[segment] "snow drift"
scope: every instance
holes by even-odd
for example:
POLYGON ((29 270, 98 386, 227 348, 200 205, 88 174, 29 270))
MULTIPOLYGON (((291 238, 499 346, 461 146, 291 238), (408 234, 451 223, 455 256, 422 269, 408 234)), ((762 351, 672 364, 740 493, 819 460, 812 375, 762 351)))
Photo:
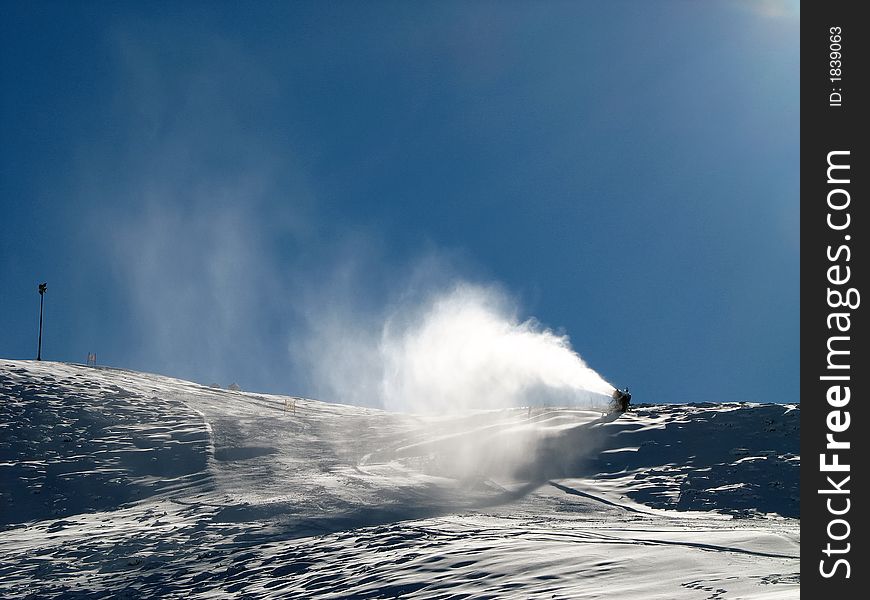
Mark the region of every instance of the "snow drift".
POLYGON ((56 363, 2 360, 0 374, 0 596, 52 598, 246 596, 264 598, 327 596, 436 598, 451 595, 519 597, 610 598, 793 597, 799 591, 798 441, 798 406, 740 405, 647 406, 619 416, 575 408, 542 407, 468 411, 446 415, 412 415, 295 398, 295 410, 287 410, 286 397, 216 389, 156 375, 56 363))

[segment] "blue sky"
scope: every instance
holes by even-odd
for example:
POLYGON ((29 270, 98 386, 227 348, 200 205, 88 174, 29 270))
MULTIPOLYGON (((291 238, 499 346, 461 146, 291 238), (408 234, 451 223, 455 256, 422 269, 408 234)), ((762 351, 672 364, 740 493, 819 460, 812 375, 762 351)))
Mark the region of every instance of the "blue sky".
POLYGON ((318 391, 290 350, 333 310, 367 319, 417 286, 436 287, 457 278, 501 286, 527 315, 568 336, 586 361, 616 385, 630 385, 638 401, 795 401, 799 399, 799 8, 792 2, 606 2, 454 2, 146 3, 3 2, 0 15, 0 357, 33 358, 36 352, 37 282, 48 281, 44 358, 83 362, 90 351, 106 364, 267 391, 313 395, 318 391))

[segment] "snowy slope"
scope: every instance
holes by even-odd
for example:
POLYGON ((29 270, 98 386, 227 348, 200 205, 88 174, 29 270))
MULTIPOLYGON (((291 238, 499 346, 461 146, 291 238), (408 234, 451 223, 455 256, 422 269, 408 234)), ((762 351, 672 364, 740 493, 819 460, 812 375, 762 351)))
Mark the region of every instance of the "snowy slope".
POLYGON ((574 409, 541 408, 482 411, 447 417, 422 417, 295 398, 295 413, 285 397, 221 390, 156 375, 56 363, 0 360, 0 597, 222 597, 247 594, 253 597, 438 597, 469 596, 589 598, 791 598, 799 596, 798 407, 744 404, 642 407, 621 417, 574 409))

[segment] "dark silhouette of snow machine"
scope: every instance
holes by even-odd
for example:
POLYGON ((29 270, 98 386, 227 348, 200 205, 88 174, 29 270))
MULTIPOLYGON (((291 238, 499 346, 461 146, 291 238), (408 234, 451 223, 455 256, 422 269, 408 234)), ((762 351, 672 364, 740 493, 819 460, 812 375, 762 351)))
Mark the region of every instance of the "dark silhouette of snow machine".
POLYGON ((613 404, 614 410, 618 412, 623 413, 627 411, 630 405, 631 395, 627 387, 623 390, 616 388, 612 394, 613 404))

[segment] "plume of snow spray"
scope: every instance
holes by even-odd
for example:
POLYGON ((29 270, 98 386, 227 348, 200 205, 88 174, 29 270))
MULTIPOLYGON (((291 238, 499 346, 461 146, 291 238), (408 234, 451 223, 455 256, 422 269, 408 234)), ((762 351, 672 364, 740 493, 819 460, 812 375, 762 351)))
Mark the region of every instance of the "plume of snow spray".
POLYGON ((460 283, 422 298, 400 302, 387 313, 366 326, 357 319, 333 315, 320 320, 316 333, 296 354, 307 359, 314 385, 321 398, 340 402, 381 406, 390 410, 410 412, 449 412, 477 408, 501 408, 531 405, 589 406, 603 403, 614 388, 584 362, 572 349, 568 338, 543 327, 534 319, 519 320, 515 304, 497 287, 460 283))
POLYGON ((382 407, 392 411, 436 414, 416 422, 416 433, 368 457, 373 462, 400 460, 442 476, 473 483, 495 477, 536 482, 554 473, 574 473, 599 444, 601 431, 582 425, 599 416, 596 411, 518 411, 509 409, 527 406, 568 406, 597 409, 606 406, 614 389, 573 350, 568 338, 542 326, 534 319, 520 319, 516 304, 497 286, 421 281, 412 279, 404 294, 381 313, 360 310, 358 297, 348 293, 319 294, 308 315, 311 335, 290 345, 298 366, 307 370, 315 397, 336 402, 382 407), (508 409, 480 412, 467 409, 508 409))
POLYGON ((393 315, 385 324, 379 350, 383 360, 382 394, 385 408, 419 412, 479 408, 497 408, 537 404, 573 405, 591 403, 595 395, 607 396, 615 389, 592 369, 572 350, 568 338, 543 328, 533 319, 520 321, 507 298, 495 288, 461 284, 407 314, 393 315))

